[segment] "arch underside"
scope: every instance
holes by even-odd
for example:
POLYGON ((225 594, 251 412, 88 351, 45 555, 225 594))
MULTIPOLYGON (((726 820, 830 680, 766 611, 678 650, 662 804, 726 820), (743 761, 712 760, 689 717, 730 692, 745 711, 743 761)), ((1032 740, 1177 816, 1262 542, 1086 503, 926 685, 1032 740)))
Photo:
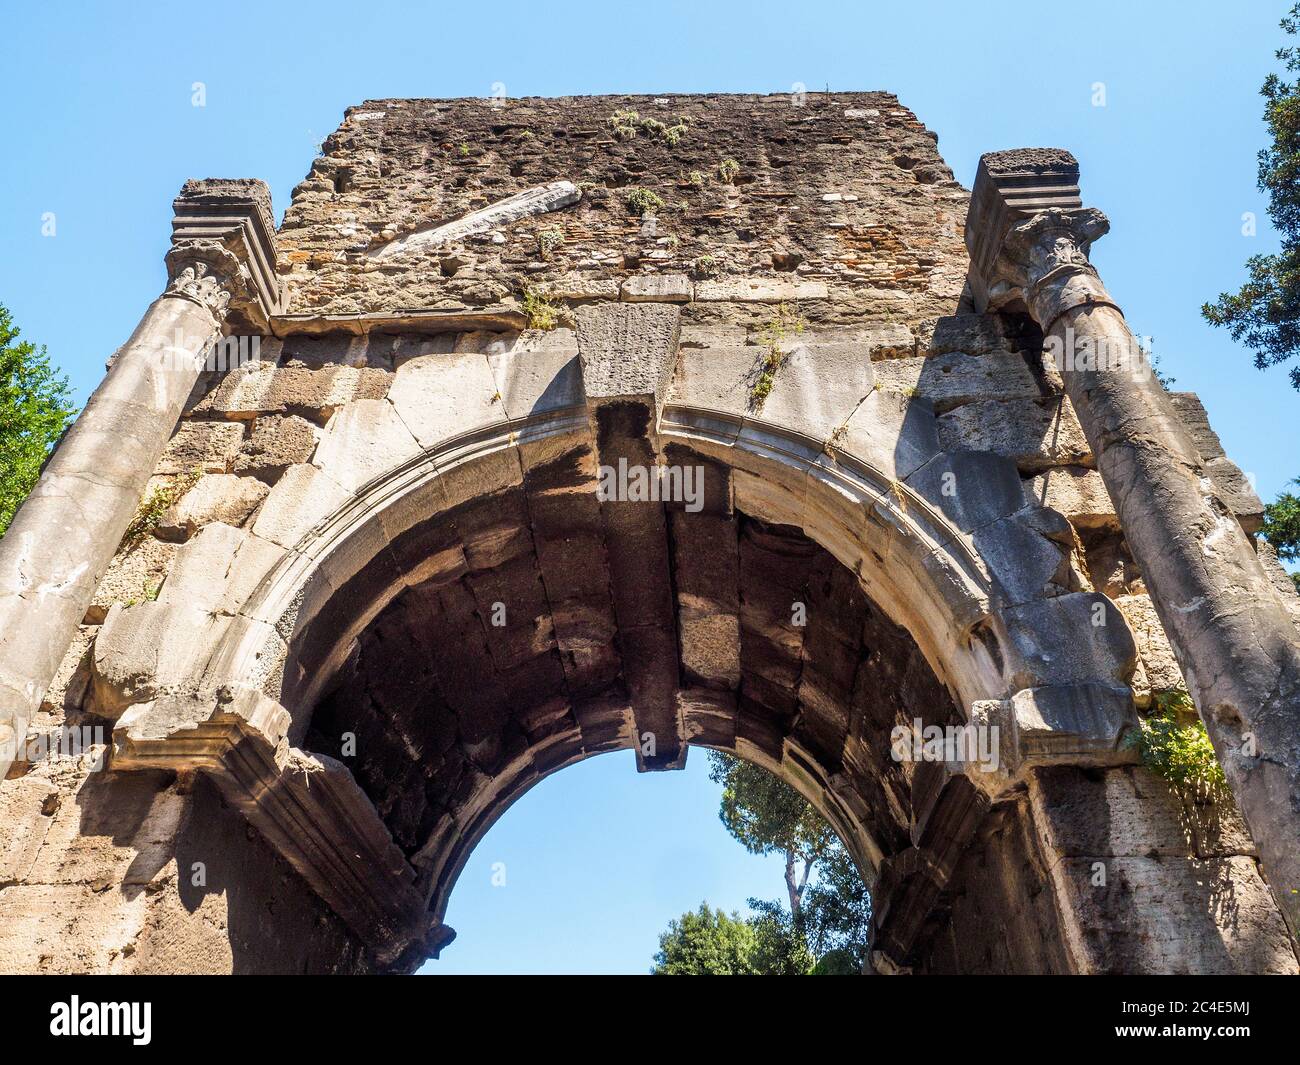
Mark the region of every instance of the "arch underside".
MULTIPOLYGON (((738 508, 734 469, 679 440, 664 442, 664 462, 701 475, 699 502, 601 502, 596 491, 600 433, 551 436, 517 480, 412 524, 339 586, 306 620, 300 608, 278 695, 295 720, 289 735, 303 747, 346 763, 416 874, 416 887, 440 923, 454 882, 475 844, 514 801, 541 778, 586 756, 631 748, 643 769, 681 767, 689 744, 732 751, 790 782, 828 818, 870 881, 904 896, 907 883, 920 886, 894 951, 903 951, 988 803, 958 770, 892 759, 890 733, 896 726, 962 723, 956 685, 941 679, 913 637, 867 596, 863 579, 795 525, 780 522, 779 478, 768 479, 755 502, 767 521, 738 508)), ((984 659, 975 641, 963 653, 984 659)))

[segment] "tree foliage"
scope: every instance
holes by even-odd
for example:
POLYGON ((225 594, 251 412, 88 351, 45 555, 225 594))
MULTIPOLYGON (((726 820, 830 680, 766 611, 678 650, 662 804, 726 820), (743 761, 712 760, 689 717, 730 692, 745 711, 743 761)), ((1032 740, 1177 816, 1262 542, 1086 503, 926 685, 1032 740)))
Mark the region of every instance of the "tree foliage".
MULTIPOLYGON (((1254 351, 1255 365, 1262 369, 1286 361, 1300 351, 1300 123, 1300 82, 1271 72, 1260 89, 1265 101, 1265 121, 1271 141, 1258 155, 1258 188, 1269 195, 1269 216, 1282 238, 1278 253, 1252 256, 1247 262, 1248 280, 1236 293, 1222 293, 1217 302, 1204 304, 1201 312, 1210 323, 1227 328, 1235 341, 1243 342, 1254 351)), ((1300 74, 1300 47, 1293 45, 1277 49, 1276 56, 1284 64, 1286 75, 1300 74)), ((1296 4, 1281 22, 1282 30, 1294 37, 1300 29, 1300 4, 1296 4)), ((1300 389, 1300 366, 1289 371, 1293 386, 1300 389)))
POLYGON ((67 379, 52 369, 44 347, 37 349, 31 342, 19 340, 20 332, 13 324, 10 312, 0 305, 0 537, 5 532, 19 506, 37 482, 41 468, 50 451, 72 419, 76 409, 71 402, 67 379))
POLYGON ((661 975, 756 975, 753 963, 756 941, 755 929, 737 915, 728 916, 720 910, 711 910, 704 902, 697 911, 685 913, 677 920, 670 921, 668 930, 661 935, 652 974, 661 975))
MULTIPOLYGON (((719 815, 730 834, 752 854, 785 856, 786 903, 754 898, 747 900, 753 915, 743 922, 751 937, 745 941, 734 935, 728 942, 745 946, 743 970, 760 975, 844 974, 861 972, 867 959, 871 899, 851 857, 824 819, 796 791, 762 768, 725 753, 710 752, 710 777, 723 788, 719 815)), ((711 917, 704 906, 698 913, 682 915, 662 938, 655 972, 696 971, 678 960, 689 956, 692 964, 706 963, 722 954, 717 947, 720 913, 711 917), (692 938, 700 940, 697 946, 684 942, 692 938)), ((737 971, 734 962, 726 962, 727 968, 712 971, 737 971)))

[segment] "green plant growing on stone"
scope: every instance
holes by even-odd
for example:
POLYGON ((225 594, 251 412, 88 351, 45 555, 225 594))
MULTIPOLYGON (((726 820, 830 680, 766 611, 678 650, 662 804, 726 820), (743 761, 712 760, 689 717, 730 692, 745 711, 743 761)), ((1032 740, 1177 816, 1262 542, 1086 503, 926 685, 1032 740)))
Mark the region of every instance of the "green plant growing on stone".
POLYGON ((121 548, 131 551, 156 529, 165 513, 198 483, 203 475, 203 469, 197 466, 174 478, 170 483, 154 488, 140 503, 121 541, 121 548))
POLYGON ((563 230, 558 227, 550 227, 539 232, 537 239, 539 257, 544 260, 549 260, 554 250, 562 243, 564 235, 563 230))
POLYGON ((691 185, 697 188, 702 188, 706 180, 704 173, 698 170, 691 170, 688 175, 688 180, 691 185))
POLYGON ((675 124, 669 125, 655 118, 640 116, 638 112, 628 109, 617 109, 609 116, 608 123, 616 139, 623 140, 634 138, 640 133, 663 140, 670 146, 676 146, 688 128, 688 120, 680 116, 675 124))
POLYGON ((663 128, 661 136, 669 146, 676 146, 684 135, 688 128, 688 124, 685 118, 679 118, 678 122, 663 128))
POLYGON ((725 184, 733 184, 740 171, 740 167, 737 161, 731 158, 726 158, 718 165, 718 177, 725 184))
POLYGON ((1226 778, 1209 739, 1205 725, 1196 716, 1196 709, 1187 690, 1172 690, 1155 695, 1155 710, 1151 715, 1141 720, 1139 732, 1131 733, 1127 742, 1138 749, 1144 765, 1169 783, 1175 791, 1213 797, 1226 787, 1226 778))
POLYGON ((528 328, 536 330, 551 331, 559 326, 564 316, 563 309, 554 304, 547 296, 532 289, 525 289, 523 295, 523 310, 528 319, 528 328))
POLYGON ((634 110, 620 109, 613 112, 609 117, 608 122, 616 139, 622 140, 631 138, 636 136, 640 125, 640 115, 634 110))
POLYGON ((758 338, 765 352, 757 377, 750 394, 751 405, 759 410, 773 388, 776 375, 788 353, 785 349, 786 340, 792 335, 801 334, 806 327, 806 319, 782 302, 778 307, 775 316, 759 329, 758 338))
POLYGON ((459 145, 458 152, 461 158, 469 157, 470 151, 468 143, 463 142, 459 145))
POLYGON ((697 258, 694 262, 693 271, 698 278, 706 279, 716 277, 720 271, 719 264, 714 256, 706 254, 697 258))
POLYGON ((624 198, 625 205, 630 213, 643 217, 648 214, 656 214, 664 205, 662 198, 650 190, 643 187, 637 187, 628 191, 624 198))

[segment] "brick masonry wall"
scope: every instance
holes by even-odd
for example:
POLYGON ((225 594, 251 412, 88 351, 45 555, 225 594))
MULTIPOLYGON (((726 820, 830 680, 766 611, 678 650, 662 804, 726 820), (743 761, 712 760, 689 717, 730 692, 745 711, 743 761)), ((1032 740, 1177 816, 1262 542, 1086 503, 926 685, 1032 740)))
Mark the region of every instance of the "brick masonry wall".
POLYGON ((810 93, 801 107, 783 96, 625 96, 506 100, 379 100, 353 107, 297 189, 280 233, 280 270, 288 282, 291 313, 329 313, 426 308, 455 310, 513 303, 526 286, 577 296, 607 297, 632 275, 687 274, 714 296, 726 295, 726 283, 749 278, 805 283, 804 312, 813 320, 913 320, 951 312, 962 288, 967 259, 960 235, 968 197, 937 152, 936 137, 889 93, 810 93), (386 243, 556 179, 574 182, 583 194, 577 204, 434 249, 379 263, 372 256, 386 243), (641 188, 663 201, 653 225, 630 211, 626 197, 641 188))

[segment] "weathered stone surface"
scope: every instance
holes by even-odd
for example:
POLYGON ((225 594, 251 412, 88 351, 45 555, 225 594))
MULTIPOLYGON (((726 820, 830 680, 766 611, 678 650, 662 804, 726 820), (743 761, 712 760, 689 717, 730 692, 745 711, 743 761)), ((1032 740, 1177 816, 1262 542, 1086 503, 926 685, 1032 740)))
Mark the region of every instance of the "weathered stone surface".
POLYGON ((978 401, 1022 399, 1034 400, 1040 397, 1040 389, 1022 357, 1015 354, 990 353, 978 357, 960 353, 953 353, 920 358, 901 358, 882 361, 876 368, 875 378, 877 386, 885 391, 896 392, 929 400, 939 414, 966 403, 978 401))
POLYGON ((114 721, 132 704, 146 702, 184 682, 197 679, 195 673, 224 629, 225 622, 197 605, 142 602, 128 608, 119 603, 110 610, 95 640, 88 708, 97 715, 114 721))
POLYGON ((203 477, 179 500, 163 514, 156 529, 156 536, 175 541, 185 541, 200 528, 212 521, 237 526, 242 525, 266 497, 270 489, 256 478, 236 476, 232 474, 210 474, 203 477))
POLYGON ((1022 690, 1012 697, 1007 718, 1014 737, 1014 762, 1017 767, 1059 764, 1109 765, 1136 762, 1138 754, 1125 740, 1139 726, 1129 688, 1093 683, 1073 685, 1052 685, 1022 690))
POLYGON ((506 226, 520 219, 559 210, 577 202, 581 197, 581 191, 570 181, 562 180, 527 190, 504 199, 447 224, 415 232, 372 251, 374 257, 381 260, 432 249, 499 226, 506 226))
POLYGON ((973 532, 1023 509, 1025 504, 1021 479, 1014 463, 1005 457, 987 452, 967 452, 959 451, 938 454, 906 477, 906 483, 947 517, 960 531, 973 532))
POLYGON ((304 534, 339 507, 348 498, 348 492, 315 466, 304 464, 289 467, 283 476, 271 490, 252 528, 252 533, 286 548, 293 548, 304 534))
POLYGON ((165 450, 155 469, 155 474, 182 474, 197 469, 210 473, 230 473, 232 462, 243 441, 244 431, 241 425, 222 422, 186 421, 180 424, 165 450))
POLYGON ((698 282, 695 287, 695 299, 700 302, 742 302, 779 303, 789 301, 824 299, 829 294, 825 282, 746 279, 723 280, 698 282))
POLYGON ((940 449, 936 419, 928 404, 902 396, 873 391, 858 406, 846 422, 832 434, 828 441, 831 452, 846 452, 873 467, 892 480, 904 480, 936 455, 940 449))
POLYGON ((656 407, 662 402, 675 365, 679 335, 680 310, 660 305, 612 304, 582 308, 578 313, 578 343, 586 397, 593 402, 636 397, 652 397, 656 407))
POLYGON ((220 523, 212 523, 205 526, 177 551, 172 569, 157 601, 168 604, 201 606, 214 613, 233 614, 242 606, 261 580, 284 555, 284 548, 244 530, 220 523))
POLYGON ((1124 686, 1131 675, 1137 660, 1136 644, 1124 617, 1110 600, 1094 593, 1072 593, 1014 606, 1000 612, 1016 657, 1005 665, 1010 681, 1019 688, 1030 688, 1046 683, 1083 683, 1093 681, 1112 686, 1124 686))
POLYGON ((1036 401, 1027 400, 971 402, 939 417, 939 441, 944 450, 990 451, 1013 459, 1023 472, 1036 472, 1054 466, 1089 464, 1092 460, 1091 450, 1068 399, 1036 401))
POLYGON ((339 407, 355 399, 378 399, 386 395, 393 376, 380 369, 345 366, 331 366, 319 369, 277 366, 271 363, 259 362, 229 373, 215 392, 195 407, 195 413, 219 415, 231 419, 248 419, 264 413, 300 413, 322 423, 339 407))
POLYGON ((619 292, 619 299, 629 302, 663 302, 686 303, 693 298, 693 287, 686 275, 676 274, 665 274, 661 275, 638 275, 623 282, 619 292))
POLYGON ((233 473, 244 476, 253 476, 272 483, 288 466, 310 461, 315 451, 320 434, 319 429, 311 422, 296 415, 270 415, 257 418, 247 438, 243 441, 233 461, 233 473))
POLYGON ((335 413, 323 432, 313 462, 345 489, 353 492, 370 480, 423 454, 410 427, 389 400, 374 399, 353 401, 335 413))
POLYGON ((1261 562, 1268 577, 1293 620, 1300 626, 1300 593, 1290 574, 1282 566, 1278 560, 1276 551, 1268 541, 1261 538, 1256 543, 1256 549, 1261 562))
POLYGON ((426 355, 409 360, 398 370, 389 393, 389 399, 399 418, 423 448, 431 448, 457 435, 504 418, 505 414, 497 383, 485 354, 465 353, 452 356, 426 355))
POLYGON ((1115 603, 1125 617, 1135 637, 1148 692, 1162 692, 1185 688, 1183 677, 1149 597, 1145 595, 1117 596, 1115 603))
POLYGON ((932 322, 924 323, 920 332, 921 346, 928 354, 935 356, 955 352, 976 356, 1013 349, 1013 345, 1008 338, 1005 320, 997 315, 958 314, 941 316, 932 322))
POLYGON ((1063 466, 1045 471, 1024 481, 1025 498, 1035 504, 1054 509, 1066 517, 1072 524, 1081 529, 1104 528, 1118 528, 1119 522, 1101 477, 1095 470, 1074 466, 1063 466))
POLYGON ((132 547, 119 553, 103 576, 96 588, 94 597, 84 619, 90 624, 101 624, 112 604, 119 602, 132 602, 155 597, 164 580, 177 549, 176 544, 146 536, 132 547))

